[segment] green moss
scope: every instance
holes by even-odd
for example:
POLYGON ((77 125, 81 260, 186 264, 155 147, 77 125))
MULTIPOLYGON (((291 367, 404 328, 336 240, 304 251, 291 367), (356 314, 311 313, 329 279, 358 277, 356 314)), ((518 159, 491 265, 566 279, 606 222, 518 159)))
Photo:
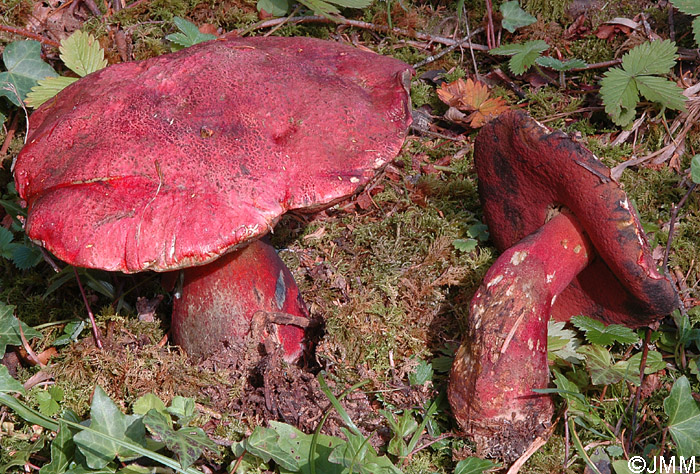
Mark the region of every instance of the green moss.
POLYGON ((533 15, 537 16, 546 22, 553 21, 564 23, 567 17, 567 7, 571 4, 572 0, 522 0, 521 4, 524 9, 533 15))

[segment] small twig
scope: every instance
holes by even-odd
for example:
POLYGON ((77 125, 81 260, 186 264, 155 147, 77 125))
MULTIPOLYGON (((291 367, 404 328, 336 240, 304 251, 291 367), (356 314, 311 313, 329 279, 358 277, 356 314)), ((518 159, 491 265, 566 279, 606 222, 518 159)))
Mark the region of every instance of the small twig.
POLYGON ((433 55, 429 56, 423 60, 413 65, 414 68, 417 69, 435 61, 440 58, 446 54, 451 52, 460 47, 464 46, 466 42, 469 46, 472 53, 472 59, 473 57, 473 50, 471 47, 471 37, 483 31, 483 26, 471 33, 467 30, 467 36, 460 40, 459 42, 445 48, 433 55))
POLYGON ((25 30, 6 25, 0 25, 0 31, 3 31, 33 39, 47 45, 55 47, 59 47, 60 45, 58 42, 45 38, 35 33, 25 30))
POLYGON ((492 49, 496 47, 496 43, 494 31, 493 12, 492 0, 486 0, 487 20, 487 25, 486 32, 488 49, 492 49))
MULTIPOLYGON (((461 41, 441 36, 424 33, 396 27, 392 28, 367 22, 337 17, 330 19, 324 16, 314 16, 286 17, 273 19, 262 21, 248 27, 233 31, 224 36, 242 36, 255 30, 274 27, 281 23, 293 24, 306 23, 334 23, 339 25, 343 25, 385 33, 389 33, 425 41, 442 44, 450 46, 457 44, 461 41)), ((472 44, 472 48, 476 50, 485 51, 489 49, 486 45, 472 44)))
POLYGON ((103 346, 93 313, 91 309, 77 271, 77 267, 73 267, 74 272, 80 291, 86 307, 91 324, 94 338, 96 346, 101 350, 103 346))
POLYGON ((642 386, 645 376, 645 369, 649 348, 652 331, 650 327, 646 332, 640 366, 640 384, 636 391, 629 436, 628 441, 628 451, 631 451, 633 440, 636 433, 637 412, 639 407, 639 403, 641 398, 642 386))
POLYGON ((40 366, 41 368, 45 368, 46 366, 39 358, 30 346, 28 341, 25 336, 22 327, 21 322, 18 326, 21 341, 24 348, 27 353, 28 357, 36 364, 40 366))
POLYGON ((45 262, 49 264, 56 273, 60 273, 61 270, 55 262, 52 257, 44 247, 40 246, 39 245, 39 249, 45 262))
POLYGON ((599 178, 602 183, 607 183, 611 181, 611 179, 603 174, 594 169, 585 163, 577 160, 574 160, 576 164, 577 164, 585 169, 599 178))
POLYGON ((429 447, 435 443, 448 438, 455 436, 453 433, 443 433, 436 438, 420 446, 415 448, 407 455, 405 459, 404 464, 408 463, 407 462, 413 455, 422 450, 429 447))
POLYGON ((6 138, 0 150, 0 157, 4 157, 8 150, 12 140, 16 132, 17 126, 18 121, 20 113, 18 110, 14 115, 10 124, 7 131, 6 138))
POLYGON ((542 447, 546 444, 549 437, 553 431, 555 425, 554 425, 548 429, 543 436, 537 436, 526 450, 510 467, 507 472, 507 474, 517 474, 530 457, 542 447))
MULTIPOLYGON (((278 25, 274 27, 264 35, 262 36, 269 36, 276 31, 286 24, 286 22, 283 22, 278 25)), ((289 14, 287 18, 293 18, 296 13, 298 13, 299 9, 300 9, 300 5, 297 5, 293 11, 289 14)))
POLYGON ((503 354, 506 352, 509 345, 511 341, 514 336, 515 332, 524 319, 525 314, 523 311, 517 319, 507 335, 501 348, 500 353, 503 354))
POLYGON ((674 228, 678 213, 697 186, 697 183, 693 182, 686 193, 677 205, 673 206, 669 223, 669 234, 663 260, 662 267, 666 276, 669 277, 668 261, 673 237, 674 228))

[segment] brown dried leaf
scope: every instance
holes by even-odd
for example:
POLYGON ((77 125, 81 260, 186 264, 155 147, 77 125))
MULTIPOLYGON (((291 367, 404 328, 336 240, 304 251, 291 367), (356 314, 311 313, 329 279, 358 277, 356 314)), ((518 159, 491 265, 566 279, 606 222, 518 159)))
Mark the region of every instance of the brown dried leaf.
POLYGON ((466 80, 460 79, 448 84, 444 84, 437 91, 439 98, 445 103, 451 107, 453 119, 455 111, 452 108, 473 113, 468 117, 469 125, 473 128, 479 128, 493 118, 508 110, 508 107, 503 99, 499 97, 494 98, 490 98, 490 93, 487 86, 483 83, 470 78, 466 80))

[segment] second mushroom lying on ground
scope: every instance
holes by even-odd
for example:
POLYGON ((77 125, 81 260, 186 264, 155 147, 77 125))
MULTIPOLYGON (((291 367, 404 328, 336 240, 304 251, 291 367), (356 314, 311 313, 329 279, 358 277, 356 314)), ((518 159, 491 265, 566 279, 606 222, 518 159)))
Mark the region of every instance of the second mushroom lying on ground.
MULTIPOLYGON (((214 40, 149 60, 114 65, 89 75, 67 87, 31 115, 29 140, 17 159, 15 174, 17 190, 28 206, 27 235, 63 260, 77 266, 125 272, 185 270, 182 298, 176 302, 172 325, 174 340, 194 356, 206 356, 226 345, 235 345, 249 332, 252 318, 258 311, 288 313, 302 320, 308 317, 291 275, 272 249, 259 242, 237 251, 269 232, 286 210, 318 211, 346 198, 374 178, 401 149, 411 118, 408 87, 412 69, 402 62, 334 42, 305 38, 258 37, 214 40)), ((287 319, 278 331, 287 361, 301 356, 304 331, 287 319)))
POLYGON ((547 359, 547 326, 550 316, 563 321, 580 314, 631 327, 646 326, 678 307, 678 297, 671 282, 658 273, 637 215, 617 183, 611 180, 609 170, 589 151, 561 132, 551 132, 522 112, 512 110, 486 125, 477 136, 474 157, 485 219, 496 247, 503 252, 487 273, 471 304, 468 334, 455 359, 450 378, 449 399, 458 422, 476 441, 483 454, 512 460, 522 454, 535 437, 544 434, 553 414, 552 399, 531 390, 547 387, 549 379, 547 359))

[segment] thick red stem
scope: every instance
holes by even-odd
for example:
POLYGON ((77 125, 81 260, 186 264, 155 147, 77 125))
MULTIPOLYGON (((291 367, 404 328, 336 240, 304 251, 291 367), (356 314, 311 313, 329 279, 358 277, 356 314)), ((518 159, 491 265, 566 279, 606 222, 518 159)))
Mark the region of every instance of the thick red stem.
POLYGON ((272 322, 282 313, 286 321, 297 318, 298 324, 281 324, 276 326, 277 336, 282 347, 285 361, 295 362, 303 352, 305 331, 301 326, 308 321, 308 312, 290 272, 270 245, 258 240, 239 250, 226 255, 207 265, 184 269, 184 280, 180 294, 176 294, 171 325, 173 340, 190 355, 196 357, 206 357, 226 347, 240 348, 253 329, 250 324, 256 314, 262 317, 258 324, 259 334, 253 334, 256 343, 261 342, 260 338, 270 336, 266 330, 267 323, 272 322))
POLYGON ((455 416, 462 427, 471 432, 483 453, 509 459, 517 458, 537 435, 542 433, 550 421, 553 413, 552 402, 548 396, 535 393, 531 389, 546 388, 549 381, 547 358, 547 326, 555 297, 567 287, 573 278, 591 262, 595 251, 574 217, 562 213, 503 253, 490 268, 471 303, 469 326, 466 340, 457 352, 450 379, 449 398, 455 416))

